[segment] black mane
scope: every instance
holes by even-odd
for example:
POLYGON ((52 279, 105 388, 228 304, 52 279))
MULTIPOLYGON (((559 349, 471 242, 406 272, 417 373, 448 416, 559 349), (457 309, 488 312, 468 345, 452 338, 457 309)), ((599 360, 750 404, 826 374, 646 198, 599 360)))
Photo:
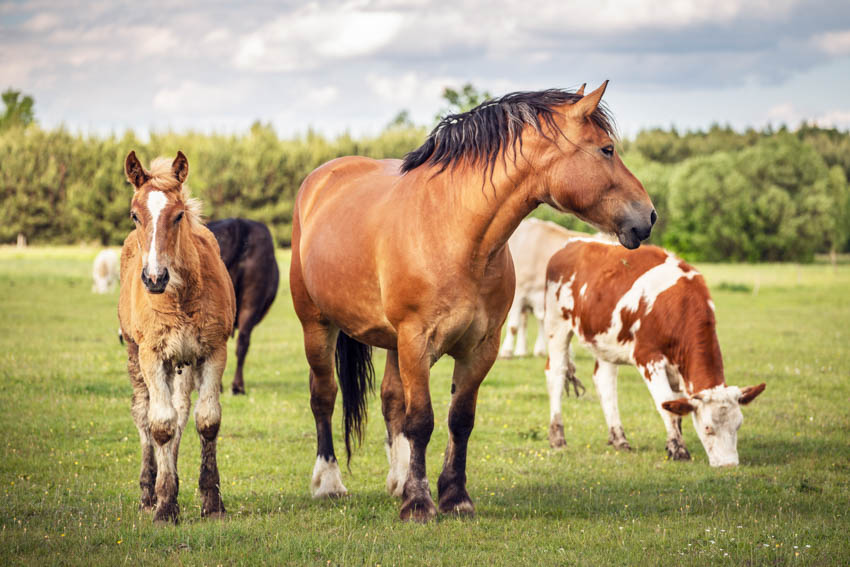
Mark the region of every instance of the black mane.
MULTIPOLYGON (((406 154, 400 172, 406 173, 424 164, 440 167, 438 174, 451 166, 465 160, 472 164, 480 164, 492 172, 501 153, 518 142, 522 148, 521 131, 529 123, 545 136, 542 130, 544 123, 553 132, 562 134, 554 120, 554 108, 564 104, 572 104, 581 99, 582 95, 560 89, 549 89, 541 91, 510 93, 500 98, 487 101, 467 112, 445 116, 432 131, 422 146, 406 154)), ((600 104, 589 117, 596 125, 614 138, 614 122, 604 105, 600 104)))

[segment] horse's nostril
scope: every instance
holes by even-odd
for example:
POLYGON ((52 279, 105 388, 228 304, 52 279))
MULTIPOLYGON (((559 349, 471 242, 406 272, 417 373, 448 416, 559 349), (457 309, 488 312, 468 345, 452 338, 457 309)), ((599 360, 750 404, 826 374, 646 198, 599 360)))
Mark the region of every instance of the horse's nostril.
POLYGON ((650 218, 650 224, 653 225, 654 225, 657 219, 657 214, 655 210, 654 209, 651 213, 650 218))

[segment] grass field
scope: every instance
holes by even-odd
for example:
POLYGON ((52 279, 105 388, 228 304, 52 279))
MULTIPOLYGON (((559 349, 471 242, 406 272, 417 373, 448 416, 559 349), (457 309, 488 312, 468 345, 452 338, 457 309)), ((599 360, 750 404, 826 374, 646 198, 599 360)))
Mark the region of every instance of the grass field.
MULTIPOLYGON (((338 501, 312 501, 307 487, 315 456, 315 437, 300 337, 285 278, 271 312, 255 331, 246 369, 247 397, 224 395, 219 460, 227 520, 201 521, 197 488, 200 446, 190 421, 179 455, 181 524, 157 527, 138 509, 139 440, 130 416, 125 350, 117 343, 116 293, 100 297, 91 293, 90 268, 94 248, 0 249, 0 454, 0 564, 371 565, 673 565, 837 565, 850 563, 850 266, 699 265, 712 288, 729 384, 767 383, 767 391, 744 410, 745 422, 739 434, 739 468, 712 470, 688 419, 683 434, 695 460, 686 464, 665 460, 663 426, 635 370, 624 368, 620 374, 620 409, 633 452, 626 455, 609 449, 603 416, 590 377, 592 359, 579 348, 577 365, 589 392, 582 398, 564 401, 567 449, 555 452, 547 444, 548 407, 542 359, 498 361, 481 388, 476 422, 469 449, 468 488, 478 510, 475 519, 441 518, 425 526, 398 522, 398 503, 383 490, 387 467, 383 445, 384 429, 377 398, 371 399, 367 438, 342 476, 352 496, 338 501)), ((428 457, 428 468, 434 493, 447 437, 450 360, 441 360, 431 372, 436 425, 428 457)), ((338 404, 334 427, 339 441, 341 411, 338 404)), ((225 384, 233 378, 233 344, 225 384)), ((285 275, 289 254, 281 251, 279 261, 285 275)), ((376 367, 381 373, 384 355, 378 354, 376 367)))

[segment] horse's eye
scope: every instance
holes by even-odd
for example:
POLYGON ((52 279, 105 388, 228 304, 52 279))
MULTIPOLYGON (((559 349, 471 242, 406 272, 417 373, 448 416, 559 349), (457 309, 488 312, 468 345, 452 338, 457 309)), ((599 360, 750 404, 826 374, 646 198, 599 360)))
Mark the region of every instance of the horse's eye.
POLYGON ((175 219, 175 224, 179 223, 182 219, 184 215, 184 212, 182 211, 180 212, 179 212, 175 219))
POLYGON ((138 223, 139 221, 139 220, 135 212, 131 212, 130 216, 132 220, 134 223, 138 223))
POLYGON ((613 145, 609 145, 602 148, 601 147, 601 151, 606 157, 610 157, 613 156, 614 152, 614 147, 613 145))

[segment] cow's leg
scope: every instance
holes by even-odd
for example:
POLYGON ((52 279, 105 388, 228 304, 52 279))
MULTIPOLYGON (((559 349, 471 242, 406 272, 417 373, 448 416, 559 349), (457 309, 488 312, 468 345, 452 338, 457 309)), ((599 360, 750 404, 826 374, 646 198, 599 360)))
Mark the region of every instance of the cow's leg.
POLYGON ((612 445, 617 449, 632 450, 626 439, 619 414, 617 386, 617 365, 597 359, 593 377, 594 382, 599 396, 609 433, 608 445, 612 445))
POLYGON ((507 317, 505 338, 499 351, 499 358, 508 359, 514 357, 514 349, 517 345, 516 340, 519 328, 522 311, 522 302, 519 297, 515 297, 510 309, 507 317))
POLYGON ((664 422, 667 433, 666 449, 668 456, 674 460, 690 460, 690 455, 685 446, 681 430, 681 417, 665 410, 661 404, 666 401, 670 401, 681 397, 671 389, 667 376, 666 365, 665 361, 656 361, 644 366, 638 366, 653 397, 656 407, 664 422))
MULTIPOLYGON (((255 307, 254 305, 243 305, 242 310, 239 314, 237 343, 236 347, 237 365, 231 388, 233 395, 245 394, 245 390, 243 374, 243 369, 246 356, 250 346, 251 334, 253 329, 259 322, 262 316, 255 307)), ((246 302, 255 300, 256 294, 244 293, 243 298, 246 302)))
POLYGON ((389 469, 386 481, 387 492, 396 497, 401 497, 408 475, 410 460, 410 444, 403 431, 405 416, 404 392, 398 366, 398 352, 390 349, 387 354, 385 371, 381 387, 382 411, 385 419, 387 434, 386 446, 389 465, 389 469))
POLYGON ((466 489, 466 464, 468 439, 473 429, 478 390, 480 385, 496 359, 498 351, 498 334, 487 338, 465 356, 456 360, 452 380, 452 399, 448 414, 449 439, 445 455, 443 470, 438 481, 439 508, 441 512, 472 516, 475 507, 466 489))
POLYGON ((201 446, 201 458, 199 480, 199 489, 202 501, 201 516, 219 517, 225 513, 225 508, 221 498, 219 473, 217 465, 217 436, 220 428, 222 412, 220 402, 222 375, 225 368, 227 355, 227 344, 223 343, 208 357, 203 361, 198 370, 198 398, 194 414, 196 429, 199 435, 201 446))
POLYGON ((520 312, 519 320, 517 328, 517 334, 516 345, 514 351, 514 356, 519 357, 524 357, 528 355, 527 326, 528 328, 528 316, 529 310, 527 305, 524 305, 520 312))
POLYGON ((545 317, 543 296, 533 301, 533 312, 538 324, 538 333, 535 342, 533 352, 535 356, 545 357, 547 353, 546 346, 546 337, 544 325, 544 318, 545 317))
POLYGON ((128 339, 128 371, 133 391, 131 413, 135 424, 139 432, 141 448, 141 469, 139 482, 141 491, 140 508, 144 510, 152 510, 156 504, 155 484, 157 475, 157 469, 153 442, 148 421, 149 405, 149 392, 139 365, 138 350, 138 345, 128 339))
POLYGON ((547 361, 546 372, 547 386, 550 404, 550 412, 549 441, 551 447, 558 448, 566 446, 563 423, 561 400, 564 388, 565 379, 574 369, 570 357, 570 343, 573 333, 568 323, 563 320, 547 322, 548 346, 549 357, 547 361))
POLYGON ((400 514, 401 520, 427 521, 436 515, 436 508, 432 499, 426 472, 426 451, 434 426, 434 418, 429 389, 429 381, 430 367, 433 361, 427 340, 428 332, 415 325, 407 325, 399 328, 398 341, 398 355, 400 376, 404 392, 405 406, 405 416, 402 430, 410 445, 410 461, 407 479, 403 488, 400 514))
POLYGON ((164 522, 177 522, 179 511, 177 499, 179 482, 176 468, 174 444, 178 429, 178 415, 172 401, 173 376, 174 368, 170 362, 161 360, 149 349, 142 347, 139 351, 139 360, 150 397, 148 417, 150 432, 155 444, 154 450, 157 472, 155 487, 157 503, 153 521, 164 522))

